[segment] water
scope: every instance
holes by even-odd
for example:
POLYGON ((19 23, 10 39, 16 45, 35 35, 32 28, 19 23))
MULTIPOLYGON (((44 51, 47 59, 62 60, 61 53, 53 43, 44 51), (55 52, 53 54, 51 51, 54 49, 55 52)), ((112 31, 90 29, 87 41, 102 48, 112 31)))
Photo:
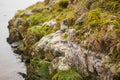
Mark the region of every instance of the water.
POLYGON ((11 47, 9 45, 6 41, 6 39, 8 36, 9 35, 7 27, 8 23, 8 22, 14 15, 17 11, 18 10, 23 9, 34 3, 38 2, 36 1, 41 1, 39 0, 0 0, 0 80, 24 80, 18 73, 18 72, 22 72, 25 73, 26 71, 26 69, 24 63, 21 63, 21 62, 18 55, 15 55, 12 51, 11 47))

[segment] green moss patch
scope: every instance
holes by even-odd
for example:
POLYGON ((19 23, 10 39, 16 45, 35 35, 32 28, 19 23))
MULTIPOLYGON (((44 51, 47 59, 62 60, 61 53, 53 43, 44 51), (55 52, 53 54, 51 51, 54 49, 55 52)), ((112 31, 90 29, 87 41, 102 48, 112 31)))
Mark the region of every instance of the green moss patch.
POLYGON ((53 76, 52 80, 82 80, 81 75, 74 70, 72 69, 71 69, 67 71, 61 71, 57 73, 53 76))
POLYGON ((41 61, 37 58, 33 58, 30 63, 30 66, 27 67, 29 67, 28 70, 28 78, 25 79, 29 80, 50 80, 50 76, 48 67, 49 65, 49 63, 44 61, 41 61))

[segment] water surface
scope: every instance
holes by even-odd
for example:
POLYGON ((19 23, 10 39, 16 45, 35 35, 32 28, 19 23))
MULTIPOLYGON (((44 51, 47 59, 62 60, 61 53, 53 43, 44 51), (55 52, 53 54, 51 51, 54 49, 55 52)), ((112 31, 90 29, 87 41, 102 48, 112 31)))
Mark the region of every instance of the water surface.
POLYGON ((18 10, 26 8, 32 4, 38 2, 36 1, 41 1, 39 0, 0 0, 0 80, 24 80, 18 73, 18 72, 22 72, 25 73, 26 71, 26 69, 24 63, 21 63, 21 60, 20 60, 18 55, 15 55, 12 51, 11 47, 10 46, 6 41, 6 39, 8 36, 9 35, 7 27, 8 23, 8 22, 14 15, 17 11, 18 10))

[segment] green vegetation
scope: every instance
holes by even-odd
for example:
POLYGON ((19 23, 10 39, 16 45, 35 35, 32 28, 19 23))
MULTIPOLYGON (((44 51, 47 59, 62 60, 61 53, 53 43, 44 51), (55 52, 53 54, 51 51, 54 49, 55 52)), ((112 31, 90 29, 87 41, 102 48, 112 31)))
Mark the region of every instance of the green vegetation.
POLYGON ((88 24, 92 27, 102 27, 106 25, 106 26, 109 25, 113 25, 118 26, 119 24, 118 18, 113 15, 110 14, 102 11, 103 10, 99 8, 95 8, 97 9, 92 10, 87 14, 86 23, 87 24, 88 24))
POLYGON ((100 0, 101 2, 101 7, 105 10, 107 10, 111 12, 118 12, 119 14, 120 10, 120 3, 119 5, 120 1, 118 0, 100 0))
POLYGON ((15 17, 19 17, 25 10, 19 10, 15 15, 15 17))
POLYGON ((58 27, 56 27, 54 28, 50 26, 34 26, 28 29, 28 33, 33 34, 40 38, 44 36, 54 32, 60 28, 58 27))
POLYGON ((41 60, 35 57, 31 60, 30 66, 27 67, 29 67, 28 70, 28 78, 27 76, 26 80, 50 80, 50 76, 48 67, 49 65, 49 63, 45 61, 39 61, 41 60))
POLYGON ((120 47, 116 48, 118 47, 116 47, 111 54, 111 59, 115 61, 119 61, 120 59, 120 47))
POLYGON ((81 30, 79 29, 83 26, 76 25, 74 26, 73 27, 77 30, 81 30))
POLYGON ((52 80, 82 80, 82 79, 81 75, 74 70, 72 69, 71 69, 67 71, 60 71, 53 76, 52 80))
POLYGON ((102 12, 100 8, 97 8, 97 9, 90 11, 87 16, 87 20, 86 18, 87 22, 86 20, 87 24, 88 24, 93 27, 99 26, 100 24, 100 15, 102 12))
MULTIPOLYGON (((53 74, 49 74, 49 63, 46 61, 52 62, 55 58, 53 50, 44 51, 37 46, 37 42, 43 37, 47 35, 55 32, 60 29, 60 24, 65 23, 69 26, 67 27, 70 29, 76 29, 76 31, 72 41, 76 43, 80 43, 80 47, 81 46, 94 52, 100 54, 98 53, 103 53, 109 56, 110 57, 105 59, 105 64, 102 64, 107 68, 109 68, 110 64, 115 66, 118 73, 120 76, 120 0, 75 0, 74 3, 70 4, 69 1, 71 0, 58 0, 55 4, 50 1, 49 5, 44 5, 44 3, 40 2, 36 3, 35 5, 31 6, 25 10, 20 11, 15 15, 14 19, 9 22, 10 26, 9 28, 11 29, 10 32, 12 36, 11 38, 15 40, 15 37, 18 41, 21 34, 22 36, 23 42, 18 45, 17 49, 20 50, 24 51, 25 49, 32 58, 29 65, 27 66, 28 70, 28 77, 26 77, 26 80, 77 80, 99 80, 99 78, 97 79, 96 75, 93 73, 88 76, 87 76, 83 73, 78 73, 75 69, 71 69, 67 71, 58 71, 57 73, 56 69, 53 74), (22 18, 27 22, 23 25, 21 24, 15 27, 14 28, 14 23, 16 19, 17 18, 22 18), (50 26, 46 24, 47 25, 42 26, 42 24, 50 21, 52 20, 56 20, 58 25, 54 25, 50 26), (29 10, 33 11, 32 13, 32 14, 26 16, 23 13, 28 10, 29 10), (39 58, 33 58, 33 56, 39 56, 39 58), (34 11, 35 10, 36 7, 39 11, 34 11), (31 56, 32 52, 35 54, 31 56), (79 1, 76 4, 75 1, 79 1), (39 10, 40 7, 40 12, 39 10), (23 14, 22 16, 20 15, 23 14), (84 14, 86 15, 81 15, 84 14)), ((64 31, 66 32, 62 32, 62 36, 64 40, 67 40, 68 36, 67 32, 68 30, 64 31)), ((21 23, 21 21, 17 21, 15 22, 21 23)), ((52 40, 52 37, 48 38, 52 40)), ((59 54, 60 53, 56 51, 56 53, 58 53, 59 54)))
POLYGON ((41 26, 43 27, 38 26, 34 26, 28 29, 28 33, 35 34, 33 35, 38 35, 40 37, 44 36, 46 32, 48 29, 48 27, 46 26, 41 26))
POLYGON ((63 38, 66 40, 67 40, 68 36, 68 34, 64 34, 63 38))
POLYGON ((20 44, 19 42, 19 46, 18 44, 17 49, 22 51, 24 49, 24 45, 22 41, 20 44))
POLYGON ((46 18, 41 14, 35 14, 37 15, 33 15, 29 17, 29 22, 31 27, 32 26, 37 25, 46 21, 46 18))
POLYGON ((34 8, 41 7, 41 8, 45 7, 44 2, 37 2, 36 4, 32 5, 25 10, 30 10, 34 8))

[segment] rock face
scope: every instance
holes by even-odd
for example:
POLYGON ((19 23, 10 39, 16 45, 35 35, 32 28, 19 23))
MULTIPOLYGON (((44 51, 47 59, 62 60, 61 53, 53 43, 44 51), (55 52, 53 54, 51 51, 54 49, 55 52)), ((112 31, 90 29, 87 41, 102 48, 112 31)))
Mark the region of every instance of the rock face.
POLYGON ((119 37, 120 31, 120 17, 119 13, 120 7, 120 2, 115 0, 107 0, 109 2, 105 2, 106 0, 97 0, 99 1, 91 0, 45 0, 43 4, 43 2, 39 2, 30 7, 25 10, 18 12, 13 19, 12 18, 9 22, 8 30, 9 28, 10 35, 8 39, 8 42, 12 43, 11 46, 15 48, 16 52, 22 51, 23 52, 22 56, 24 60, 22 61, 28 62, 25 64, 28 64, 27 69, 27 73, 26 80, 119 80, 120 78, 120 35, 119 37), (107 8, 110 6, 112 8, 107 8))

